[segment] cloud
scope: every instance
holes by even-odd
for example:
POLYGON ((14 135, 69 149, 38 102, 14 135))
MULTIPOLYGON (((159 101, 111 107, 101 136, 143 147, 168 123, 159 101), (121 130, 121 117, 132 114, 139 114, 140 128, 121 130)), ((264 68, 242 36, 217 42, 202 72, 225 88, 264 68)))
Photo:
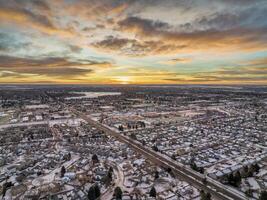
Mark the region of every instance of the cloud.
POLYGON ((160 62, 161 64, 174 65, 182 63, 180 64, 186 64, 192 62, 192 59, 190 58, 173 58, 175 59, 171 59, 166 61, 162 61, 160 62))
POLYGON ((169 25, 163 22, 155 21, 150 20, 136 17, 128 17, 118 23, 119 29, 120 30, 128 33, 135 34, 137 38, 144 40, 151 39, 160 41, 166 46, 178 47, 175 49, 173 49, 173 53, 184 51, 189 51, 206 50, 217 49, 222 51, 225 50, 239 50, 244 51, 254 49, 266 49, 267 35, 266 36, 267 27, 256 28, 252 29, 248 28, 243 28, 235 27, 230 29, 224 30, 210 29, 202 30, 198 30, 189 32, 181 31, 177 30, 177 27, 169 25))
POLYGON ((199 76, 201 77, 197 77, 179 78, 168 78, 164 79, 164 81, 168 81, 177 84, 220 84, 258 84, 266 84, 266 78, 265 76, 253 77, 248 77, 250 76, 244 77, 227 77, 209 76, 199 76))
POLYGON ((35 6, 38 5, 39 9, 37 10, 32 10, 21 3, 22 1, 17 2, 12 0, 8 2, 0 0, 0 20, 5 23, 15 23, 20 26, 25 27, 29 27, 35 30, 37 30, 43 33, 51 35, 52 34, 58 34, 62 36, 71 36, 74 32, 70 29, 64 29, 56 27, 52 19, 52 16, 49 16, 50 12, 46 12, 47 10, 42 9, 41 11, 40 8, 45 6, 44 2, 40 3, 33 1, 35 6))
POLYGON ((169 24, 164 22, 158 21, 154 21, 149 19, 145 19, 137 17, 128 17, 118 23, 118 25, 122 28, 127 28, 145 33, 160 31, 165 31, 169 29, 170 28, 169 24))
POLYGON ((112 36, 109 36, 104 39, 104 40, 94 43, 93 46, 99 49, 101 49, 109 52, 110 50, 111 52, 113 51, 117 52, 121 54, 133 56, 141 56, 145 54, 149 51, 151 50, 151 46, 145 43, 141 43, 138 41, 134 39, 121 38, 117 38, 112 36))
POLYGON ((263 66, 261 67, 267 68, 267 57, 263 57, 265 58, 260 58, 248 61, 246 62, 244 62, 242 63, 246 66, 259 66, 257 67, 263 66))
MULTIPOLYGON (((34 6, 32 7, 35 7, 42 10, 47 11, 51 11, 50 7, 46 0, 31 0, 28 2, 34 6)), ((22 2, 20 1, 20 3, 24 3, 22 2)))
MULTIPOLYGON (((267 26, 264 22, 266 17, 266 9, 264 6, 255 9, 255 6, 248 6, 235 12, 231 9, 223 11, 217 9, 213 12, 206 12, 206 15, 200 15, 196 18, 190 18, 183 24, 167 23, 164 19, 160 20, 162 12, 160 12, 161 8, 179 9, 183 7, 185 13, 195 12, 199 13, 205 4, 210 5, 208 0, 203 2, 191 4, 194 2, 169 0, 163 2, 158 0, 151 1, 131 0, 122 1, 108 0, 90 0, 86 1, 80 0, 74 1, 52 1, 30 0, 25 1, 13 0, 8 1, 0 0, 1 4, 0 15, 0 19, 9 23, 14 22, 23 27, 29 27, 33 29, 49 35, 59 35, 64 37, 68 37, 72 36, 77 37, 81 36, 81 40, 84 40, 83 36, 90 32, 93 40, 97 37, 97 41, 92 41, 94 47, 101 48, 110 52, 114 51, 121 54, 132 56, 164 54, 172 54, 188 52, 216 50, 229 51, 237 50, 240 51, 246 51, 266 49, 266 42, 267 38, 266 34, 267 26), (153 7, 159 13, 156 19, 141 17, 142 13, 150 13, 145 9, 153 7), (108 38, 104 31, 110 35, 117 35, 108 44, 108 38), (124 40, 128 45, 120 46, 113 46, 124 40), (68 24, 63 16, 69 16, 68 24), (73 22, 77 25, 66 25, 73 22)), ((221 5, 222 1, 214 1, 214 5, 221 5)), ((78 48, 71 48, 76 53, 80 52, 78 48)), ((233 3, 229 1, 226 6, 233 3)))
POLYGON ((89 60, 80 60, 72 61, 68 58, 56 57, 48 57, 35 59, 33 58, 26 58, 6 56, 0 56, 0 71, 7 71, 16 73, 29 74, 44 75, 49 76, 68 77, 72 77, 84 75, 93 73, 95 69, 110 67, 112 63, 106 62, 108 61, 101 62, 89 60))
POLYGON ((76 16, 83 20, 97 21, 99 23, 97 24, 102 23, 108 19, 118 17, 128 8, 132 1, 130 0, 121 1, 113 0, 86 0, 88 1, 81 0, 78 0, 74 1, 68 1, 70 2, 62 1, 57 1, 53 2, 54 5, 63 8, 59 12, 67 13, 72 16, 76 16), (110 17, 105 17, 108 16, 110 17))
POLYGON ((266 80, 267 78, 267 67, 255 67, 251 66, 249 67, 244 67, 236 69, 237 68, 225 68, 217 72, 217 74, 224 75, 251 75, 249 76, 255 75, 259 75, 266 76, 266 80))
POLYGON ((267 27, 267 24, 265 20, 267 16, 267 8, 265 7, 250 7, 246 9, 240 9, 240 11, 234 11, 230 10, 224 11, 219 11, 199 17, 192 21, 184 24, 179 25, 179 28, 184 31, 190 31, 207 30, 211 29, 220 30, 230 30, 234 28, 252 29, 257 28, 262 28, 267 27))
POLYGON ((242 62, 233 66, 225 66, 217 70, 216 73, 217 74, 224 76, 224 75, 245 76, 265 76, 267 81, 267 58, 265 57, 261 58, 258 58, 242 62))
POLYGON ((29 48, 31 45, 31 43, 29 42, 21 42, 15 39, 8 34, 3 32, 0 32, 0 52, 12 52, 23 49, 29 48))
POLYGON ((80 53, 82 50, 82 48, 76 45, 73 45, 69 44, 68 46, 71 52, 76 53, 80 53))
POLYGON ((221 3, 229 5, 227 6, 239 5, 237 6, 242 6, 255 5, 255 3, 261 3, 266 1, 264 0, 259 0, 255 1, 247 0, 217 0, 217 2, 221 2, 221 3))
MULTIPOLYGON (((178 83, 180 82, 187 83, 221 83, 219 82, 228 83, 253 83, 266 84, 267 82, 267 68, 266 61, 264 61, 265 65, 260 64, 259 66, 255 65, 246 65, 239 67, 235 66, 231 67, 224 67, 213 71, 205 72, 196 72, 189 74, 183 73, 185 74, 178 74, 174 77, 163 79, 165 80, 178 83)), ((252 62, 258 62, 253 60, 250 64, 254 63, 252 62)))
POLYGON ((140 56, 155 55, 164 53, 165 54, 169 53, 173 53, 174 51, 183 49, 185 46, 174 45, 170 44, 165 44, 161 41, 145 40, 141 40, 124 38, 120 38, 112 36, 107 36, 104 40, 93 43, 92 46, 98 49, 103 50, 109 52, 113 52, 124 55, 131 56, 140 56))
POLYGON ((177 73, 168 71, 166 70, 158 70, 152 69, 136 68, 128 68, 127 72, 128 73, 124 74, 130 77, 132 76, 133 77, 155 77, 153 78, 158 77, 168 77, 177 75, 177 73))
POLYGON ((126 77, 145 79, 146 82, 151 81, 169 80, 170 82, 181 81, 203 82, 222 81, 254 81, 258 83, 266 74, 266 59, 259 60, 243 61, 266 53, 267 44, 267 5, 265 0, 252 1, 248 0, 201 0, 197 1, 185 0, 86 0, 50 0, 0 0, 0 61, 1 81, 7 77, 22 78, 29 76, 44 76, 48 79, 59 79, 64 80, 71 79, 87 81, 87 76, 94 76, 97 81, 121 74, 126 77), (193 58, 201 63, 194 62, 190 70, 182 69, 188 73, 180 74, 173 72, 183 65, 190 66, 193 58), (206 73, 198 71, 205 71, 205 63, 208 67, 206 73), (225 63, 235 63, 227 67, 225 63), (116 67, 113 66, 116 60, 116 67))
POLYGON ((0 71, 0 78, 7 78, 11 77, 15 78, 19 78, 24 77, 20 74, 15 72, 9 71, 0 71))

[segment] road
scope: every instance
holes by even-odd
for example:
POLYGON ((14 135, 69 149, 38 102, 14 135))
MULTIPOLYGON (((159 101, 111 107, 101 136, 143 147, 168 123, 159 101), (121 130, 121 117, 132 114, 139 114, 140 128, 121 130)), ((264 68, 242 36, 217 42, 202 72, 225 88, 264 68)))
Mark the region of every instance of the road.
POLYGON ((80 119, 70 118, 66 118, 68 119, 61 119, 49 120, 37 121, 29 122, 13 123, 8 124, 0 125, 0 129, 12 128, 17 127, 31 126, 42 125, 46 125, 46 124, 50 126, 55 125, 53 124, 57 124, 68 123, 75 124, 76 121, 80 121, 80 119))
POLYGON ((114 187, 115 188, 118 186, 124 190, 123 188, 124 176, 124 175, 121 168, 120 167, 115 164, 117 163, 110 162, 109 165, 113 167, 114 172, 113 173, 115 174, 116 178, 114 181, 114 185, 109 187, 101 196, 100 199, 103 200, 107 200, 112 199, 114 191, 114 187))
POLYGON ((106 126, 94 120, 82 113, 72 108, 69 108, 72 112, 92 125, 120 141, 128 145, 136 151, 144 156, 154 163, 163 167, 167 169, 168 168, 172 170, 172 172, 176 174, 180 179, 185 181, 189 183, 195 187, 201 190, 208 192, 215 198, 221 200, 243 200, 254 199, 252 198, 248 198, 244 193, 225 185, 224 185, 217 181, 208 177, 206 179, 206 184, 203 183, 204 175, 194 171, 190 168, 174 161, 170 159, 170 158, 152 150, 152 149, 147 148, 140 143, 134 140, 127 136, 125 136, 114 130, 113 130, 106 126))

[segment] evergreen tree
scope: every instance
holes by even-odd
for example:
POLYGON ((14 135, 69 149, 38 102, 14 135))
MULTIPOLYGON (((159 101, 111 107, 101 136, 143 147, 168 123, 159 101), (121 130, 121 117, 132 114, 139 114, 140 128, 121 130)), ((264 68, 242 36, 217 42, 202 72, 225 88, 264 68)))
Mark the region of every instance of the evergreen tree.
POLYGON ((100 189, 98 185, 99 184, 95 184, 94 188, 95 194, 96 199, 97 198, 100 197, 101 194, 100 189))
POLYGON ((211 200, 211 194, 209 193, 205 193, 204 190, 201 190, 200 193, 200 199, 203 200, 211 200))
POLYGON ((2 193, 2 197, 4 197, 6 193, 6 191, 11 187, 15 185, 11 182, 5 182, 3 185, 2 193))
POLYGON ((206 185, 207 183, 207 178, 206 177, 202 179, 202 183, 206 185))
POLYGON ((197 171, 202 174, 204 174, 204 168, 203 167, 199 167, 198 169, 197 167, 197 171))
POLYGON ((239 171, 237 171, 235 175, 235 179, 234 177, 235 181, 235 185, 238 187, 241 183, 242 179, 241 175, 239 171))
POLYGON ((89 188, 88 195, 88 199, 91 200, 95 200, 96 198, 96 196, 94 186, 92 186, 89 188))
POLYGON ((165 170, 170 174, 172 173, 172 169, 169 167, 165 170))
POLYGON ((248 177, 253 177, 254 171, 254 170, 252 166, 248 171, 247 176, 248 177))
POLYGON ((228 183, 231 185, 235 184, 234 183, 234 177, 232 173, 228 175, 228 183))
POLYGON ((233 173, 229 174, 228 179, 228 183, 233 186, 235 187, 239 187, 239 186, 241 183, 242 178, 240 173, 239 171, 234 174, 233 173))
POLYGON ((243 171, 242 177, 244 178, 248 177, 248 173, 249 171, 248 166, 245 166, 243 169, 244 173, 243 171))
POLYGON ((155 175, 154 178, 157 179, 159 178, 159 172, 157 171, 155 171, 155 175))
POLYGON ((114 195, 116 200, 121 200, 122 199, 122 195, 123 193, 120 187, 116 187, 114 191, 114 195))
POLYGON ((65 177, 64 176, 66 172, 66 170, 64 166, 62 166, 61 169, 61 177, 65 177))
POLYGON ((192 169, 196 171, 198 171, 198 168, 195 162, 194 161, 190 163, 191 170, 192 169))
POLYGON ((252 197, 253 196, 253 192, 252 189, 249 189, 245 191, 245 193, 248 197, 252 197))
POLYGON ((260 195, 259 200, 267 200, 267 190, 263 191, 262 191, 260 195))
POLYGON ((255 172, 258 173, 260 169, 260 167, 257 163, 253 165, 255 172))
POLYGON ((113 167, 110 166, 109 171, 109 172, 113 173, 114 169, 113 171, 113 167))
POLYGON ((131 133, 130 136, 132 139, 137 140, 136 134, 135 133, 131 133))
POLYGON ((121 124, 118 128, 120 132, 121 130, 121 132, 125 130, 124 129, 122 125, 121 124))
POLYGON ((149 197, 156 197, 157 194, 156 191, 155 187, 153 186, 150 191, 149 195, 151 196, 149 197))
POLYGON ((152 149, 157 152, 159 151, 158 147, 155 145, 151 147, 153 148, 152 149))
POLYGON ((112 172, 109 170, 104 178, 104 182, 106 186, 109 186, 111 184, 112 180, 112 172))
POLYGON ((260 169, 259 165, 256 163, 252 165, 251 166, 249 171, 251 171, 250 174, 251 172, 254 173, 254 172, 258 173, 260 169))
POLYGON ((98 157, 95 153, 92 157, 92 161, 95 163, 98 163, 99 162, 98 157))
POLYGON ((99 184, 94 184, 96 185, 93 185, 89 188, 88 195, 87 195, 89 200, 95 200, 100 197, 101 194, 100 189, 98 185, 99 184))
POLYGON ((200 198, 201 200, 205 200, 206 196, 205 192, 203 191, 205 190, 201 190, 200 193, 200 198))
POLYGON ((208 193, 206 195, 206 200, 211 200, 211 195, 212 194, 208 193))
POLYGON ((131 129, 131 126, 128 122, 127 127, 129 129, 131 129))

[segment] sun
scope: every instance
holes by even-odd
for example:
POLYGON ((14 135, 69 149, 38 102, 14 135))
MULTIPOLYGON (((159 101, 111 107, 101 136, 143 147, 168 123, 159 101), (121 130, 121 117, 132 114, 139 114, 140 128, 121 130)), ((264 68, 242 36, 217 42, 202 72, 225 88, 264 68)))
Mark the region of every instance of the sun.
POLYGON ((116 79, 115 80, 119 82, 121 84, 129 84, 130 80, 130 78, 126 76, 119 76, 121 77, 116 77, 116 79))

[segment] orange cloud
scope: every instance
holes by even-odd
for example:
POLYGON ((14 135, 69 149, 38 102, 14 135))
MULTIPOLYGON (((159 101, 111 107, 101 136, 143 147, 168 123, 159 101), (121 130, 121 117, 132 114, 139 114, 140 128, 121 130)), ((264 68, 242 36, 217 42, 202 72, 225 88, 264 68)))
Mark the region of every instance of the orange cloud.
POLYGON ((73 31, 69 29, 70 30, 65 30, 55 27, 48 17, 43 15, 37 15, 27 10, 14 9, 6 8, 0 8, 0 20, 4 23, 14 23, 17 25, 24 27, 29 27, 33 29, 33 30, 37 30, 43 33, 50 34, 48 35, 56 34, 65 37, 69 37, 73 35, 73 31))
POLYGON ((54 77, 71 78, 69 77, 83 76, 94 73, 96 70, 104 68, 111 67, 112 63, 104 61, 105 62, 101 62, 89 60, 77 60, 71 61, 70 59, 62 57, 48 57, 36 59, 32 58, 26 58, 6 56, 0 56, 1 63, 0 64, 0 72, 2 72, 2 79, 4 74, 5 77, 10 76, 17 77, 21 74, 36 75, 44 75, 54 77), (10 73, 3 73, 7 71, 10 73))

